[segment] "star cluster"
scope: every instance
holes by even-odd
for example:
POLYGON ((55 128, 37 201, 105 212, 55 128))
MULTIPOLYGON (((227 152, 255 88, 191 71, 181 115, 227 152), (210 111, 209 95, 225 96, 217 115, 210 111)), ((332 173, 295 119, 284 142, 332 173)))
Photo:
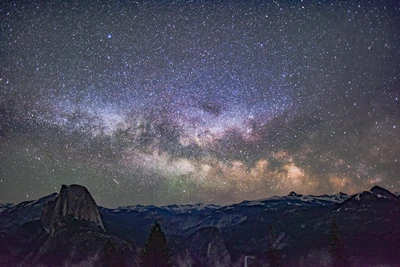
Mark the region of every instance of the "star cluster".
POLYGON ((6 1, 0 4, 1 31, 0 44, 0 202, 17 202, 42 196, 59 190, 60 184, 78 183, 88 187, 100 205, 113 206, 133 204, 208 203, 229 203, 290 193, 318 194, 367 190, 375 183, 400 192, 400 82, 399 6, 391 1, 177 1, 42 1, 34 2, 6 1))

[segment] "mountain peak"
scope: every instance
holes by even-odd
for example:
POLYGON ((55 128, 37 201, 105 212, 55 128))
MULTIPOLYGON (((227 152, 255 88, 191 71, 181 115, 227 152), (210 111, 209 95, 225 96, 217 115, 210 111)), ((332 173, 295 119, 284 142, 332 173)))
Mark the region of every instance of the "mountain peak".
POLYGON ((296 192, 292 191, 288 194, 288 196, 295 197, 300 197, 304 195, 301 194, 297 194, 296 192))
POLYGON ((389 190, 383 188, 379 186, 376 185, 372 187, 370 191, 372 193, 375 195, 380 195, 385 197, 389 199, 397 199, 397 196, 389 191, 389 190))
POLYGON ((69 186, 63 185, 56 200, 48 202, 47 206, 43 211, 41 220, 44 228, 49 232, 53 233, 64 226, 72 220, 78 220, 98 227, 105 231, 96 202, 94 200, 87 189, 83 186, 74 184, 69 186))
POLYGON ((354 195, 346 201, 344 203, 352 205, 354 203, 368 204, 375 203, 381 199, 384 199, 394 201, 398 201, 398 197, 394 194, 387 190, 379 186, 373 186, 370 191, 364 191, 360 193, 354 195))

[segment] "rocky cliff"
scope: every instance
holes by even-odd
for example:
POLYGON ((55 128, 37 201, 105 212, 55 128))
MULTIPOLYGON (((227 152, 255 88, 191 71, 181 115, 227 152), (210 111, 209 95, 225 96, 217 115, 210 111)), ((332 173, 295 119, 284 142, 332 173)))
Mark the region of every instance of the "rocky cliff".
POLYGON ((334 195, 309 196, 292 193, 286 196, 255 200, 224 206, 194 204, 196 205, 144 206, 130 206, 113 209, 98 207, 86 188, 76 185, 62 187, 60 194, 54 194, 35 201, 24 202, 17 205, 8 204, 0 205, 0 266, 137 266, 140 247, 146 242, 151 225, 156 221, 162 222, 175 266, 267 266, 271 263, 264 252, 272 242, 284 266, 331 266, 332 226, 334 221, 339 230, 336 234, 345 249, 352 266, 400 266, 400 257, 397 250, 400 245, 400 198, 386 189, 375 186, 370 190, 349 196, 342 193, 334 195))
POLYGON ((49 201, 41 216, 42 225, 46 230, 52 234, 54 234, 57 230, 62 228, 72 221, 80 221, 83 223, 90 224, 97 227, 102 230, 105 231, 97 205, 87 189, 85 187, 78 185, 69 185, 71 186, 62 185, 61 190, 56 200, 53 201, 49 201))
POLYGON ((26 217, 22 225, 17 222, 9 223, 1 227, 6 230, 0 233, 0 266, 131 266, 137 266, 138 260, 138 247, 122 239, 106 233, 98 208, 93 198, 85 187, 78 185, 63 185, 59 194, 55 197, 48 198, 47 203, 31 205, 30 203, 11 207, 4 212, 0 213, 4 219, 9 218, 21 218, 25 213, 26 217), (39 219, 37 214, 39 210, 43 210, 39 219))

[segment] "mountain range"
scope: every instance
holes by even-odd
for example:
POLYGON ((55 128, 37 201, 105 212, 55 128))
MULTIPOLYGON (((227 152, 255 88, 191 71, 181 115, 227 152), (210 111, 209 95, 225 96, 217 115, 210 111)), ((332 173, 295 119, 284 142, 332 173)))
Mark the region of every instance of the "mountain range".
POLYGON ((139 255, 149 235, 149 230, 155 221, 160 222, 166 236, 174 266, 270 266, 270 261, 264 252, 272 246, 278 253, 283 266, 333 266, 332 243, 332 226, 337 227, 334 240, 339 240, 350 266, 400 266, 400 196, 378 186, 374 186, 371 190, 352 195, 341 193, 335 195, 307 196, 291 192, 288 196, 275 197, 238 203, 226 206, 197 204, 160 206, 146 205, 126 206, 113 209, 98 206, 86 188, 79 185, 63 186, 59 194, 55 193, 33 201, 29 201, 18 204, 0 204, 0 266, 139 266, 139 255))

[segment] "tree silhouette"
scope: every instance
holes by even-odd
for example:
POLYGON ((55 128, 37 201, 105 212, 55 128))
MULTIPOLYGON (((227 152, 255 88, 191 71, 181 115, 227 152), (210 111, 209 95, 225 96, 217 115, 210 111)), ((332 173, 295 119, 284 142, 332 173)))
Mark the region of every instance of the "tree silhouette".
POLYGON ((329 251, 331 255, 332 259, 332 266, 335 267, 341 267, 350 266, 342 236, 336 223, 333 221, 331 228, 330 235, 329 240, 330 238, 330 246, 329 251))
POLYGON ((140 260, 140 267, 167 267, 171 266, 169 250, 164 233, 161 228, 161 225, 157 222, 155 222, 152 227, 150 231, 149 237, 144 249, 143 249, 140 260))

